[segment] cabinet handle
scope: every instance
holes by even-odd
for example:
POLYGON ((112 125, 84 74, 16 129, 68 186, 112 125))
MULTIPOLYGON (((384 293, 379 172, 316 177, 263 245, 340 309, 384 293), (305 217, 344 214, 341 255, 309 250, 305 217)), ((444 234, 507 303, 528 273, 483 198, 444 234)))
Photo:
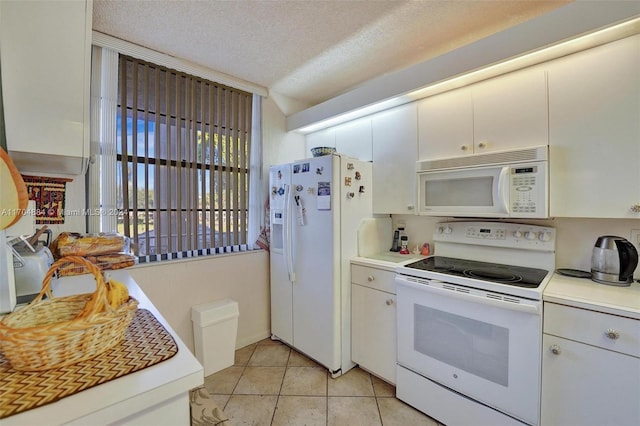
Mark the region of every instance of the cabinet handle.
POLYGON ((613 340, 617 340, 620 336, 619 332, 614 329, 610 328, 605 332, 605 335, 609 338, 613 340))
POLYGON ((374 281, 375 277, 370 275, 370 276, 367 277, 367 280, 370 282, 374 281))
POLYGON ((466 145, 463 145, 459 148, 463 151, 466 151, 470 148, 466 145))
POLYGON ((393 299, 387 299, 386 301, 386 305, 390 306, 393 305, 394 302, 393 299))
POLYGON ((636 213, 640 213, 640 202, 639 202, 632 205, 631 205, 630 209, 631 211, 636 213))
POLYGON ((553 354, 558 355, 561 353, 561 349, 558 345, 554 344, 555 345, 551 345, 550 350, 553 354))
POLYGON ((487 145, 486 142, 482 142, 478 143, 478 148, 484 149, 484 147, 485 149, 487 145))

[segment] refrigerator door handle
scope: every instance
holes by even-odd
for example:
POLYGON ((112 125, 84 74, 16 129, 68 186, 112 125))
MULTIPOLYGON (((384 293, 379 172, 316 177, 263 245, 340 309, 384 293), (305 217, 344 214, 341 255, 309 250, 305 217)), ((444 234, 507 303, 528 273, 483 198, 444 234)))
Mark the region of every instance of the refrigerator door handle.
POLYGON ((293 256, 292 258, 293 250, 292 245, 293 243, 291 233, 292 235, 291 210, 291 196, 290 185, 284 185, 285 192, 284 197, 285 197, 284 220, 283 228, 284 232, 284 250, 285 260, 290 281, 295 283, 295 273, 293 265, 293 256))

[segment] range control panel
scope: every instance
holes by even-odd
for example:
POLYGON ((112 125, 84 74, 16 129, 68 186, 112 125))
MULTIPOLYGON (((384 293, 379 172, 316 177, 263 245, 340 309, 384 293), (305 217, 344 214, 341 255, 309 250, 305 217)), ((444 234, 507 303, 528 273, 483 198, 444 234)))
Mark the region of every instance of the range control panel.
POLYGON ((437 224, 434 234, 434 241, 501 247, 510 248, 523 248, 531 250, 555 251, 555 228, 543 226, 501 222, 468 222, 444 222, 437 224))

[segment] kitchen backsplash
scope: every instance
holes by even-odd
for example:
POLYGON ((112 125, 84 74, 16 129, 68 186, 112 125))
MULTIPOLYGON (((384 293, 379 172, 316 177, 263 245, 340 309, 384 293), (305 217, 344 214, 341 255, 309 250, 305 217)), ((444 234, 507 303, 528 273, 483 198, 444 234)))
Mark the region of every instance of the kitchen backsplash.
MULTIPOLYGON (((590 271, 592 249, 598 236, 605 235, 614 235, 630 239, 631 229, 640 229, 640 221, 633 219, 593 219, 571 218, 558 218, 556 219, 525 221, 510 221, 514 222, 527 223, 555 227, 557 234, 556 257, 556 267, 577 269, 590 271)), ((438 222, 455 219, 449 218, 437 218, 408 215, 393 215, 393 229, 397 228, 399 223, 404 225, 409 238, 409 246, 412 250, 417 244, 421 245, 426 242, 430 243, 433 247, 432 235, 438 222)), ((636 278, 640 277, 640 266, 634 274, 636 278)))

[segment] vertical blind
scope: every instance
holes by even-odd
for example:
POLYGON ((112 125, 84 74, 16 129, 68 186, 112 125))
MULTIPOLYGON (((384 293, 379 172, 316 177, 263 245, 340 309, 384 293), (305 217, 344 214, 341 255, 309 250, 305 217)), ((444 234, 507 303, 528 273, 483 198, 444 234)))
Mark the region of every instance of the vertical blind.
POLYGON ((118 230, 130 237, 141 262, 244 249, 247 244, 249 175, 252 119, 252 94, 124 55, 119 56, 117 143, 118 230))

